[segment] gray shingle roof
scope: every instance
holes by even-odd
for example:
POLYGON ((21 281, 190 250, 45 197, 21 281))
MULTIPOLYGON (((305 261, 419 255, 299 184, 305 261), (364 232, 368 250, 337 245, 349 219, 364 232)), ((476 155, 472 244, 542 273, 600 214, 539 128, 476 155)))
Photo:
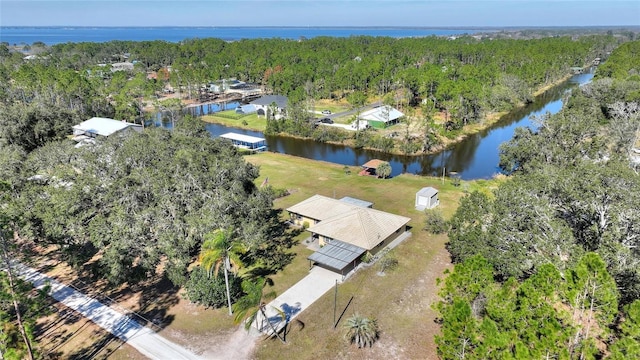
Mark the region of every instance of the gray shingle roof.
POLYGON ((288 98, 284 96, 280 95, 266 95, 251 102, 250 104, 266 106, 268 106, 275 102, 277 107, 283 109, 287 107, 288 102, 288 98))
POLYGON ((410 218, 388 213, 319 195, 315 195, 299 203, 288 208, 287 211, 320 221, 308 229, 311 232, 333 239, 342 241, 369 250, 377 245, 410 221, 410 218))
POLYGON ((320 221, 333 216, 351 211, 356 205, 351 204, 320 195, 315 195, 286 209, 291 213, 295 213, 313 219, 320 221))
POLYGON ((309 228, 310 232, 341 241, 369 250, 373 249, 377 245, 410 221, 410 218, 388 213, 370 208, 357 207, 348 212, 336 215, 325 219, 309 228))

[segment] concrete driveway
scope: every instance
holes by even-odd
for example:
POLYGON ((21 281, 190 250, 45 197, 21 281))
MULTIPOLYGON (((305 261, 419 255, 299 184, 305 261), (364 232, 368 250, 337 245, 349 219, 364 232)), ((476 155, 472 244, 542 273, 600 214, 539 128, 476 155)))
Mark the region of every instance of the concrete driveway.
POLYGON ((267 319, 259 315, 253 325, 264 333, 271 334, 272 330, 267 321, 269 321, 278 332, 281 329, 289 322, 318 299, 342 280, 342 275, 320 267, 314 266, 306 277, 301 280, 275 299, 266 305, 266 311, 267 319), (287 321, 281 317, 280 310, 285 316, 287 321))

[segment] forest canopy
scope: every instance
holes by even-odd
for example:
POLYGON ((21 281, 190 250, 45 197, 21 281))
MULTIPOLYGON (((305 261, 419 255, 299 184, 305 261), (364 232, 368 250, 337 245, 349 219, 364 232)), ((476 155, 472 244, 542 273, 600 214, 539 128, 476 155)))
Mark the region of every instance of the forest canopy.
POLYGON ((520 358, 598 358, 606 355, 615 359, 640 357, 640 338, 635 330, 630 332, 628 326, 637 330, 640 299, 640 178, 632 149, 640 134, 640 108, 636 94, 640 88, 640 63, 632 59, 639 49, 639 41, 620 46, 597 72, 592 82, 573 91, 559 114, 538 119, 539 128, 518 128, 514 138, 501 146, 501 165, 511 176, 490 194, 475 192, 465 196, 450 223, 448 248, 456 267, 446 280, 442 292, 443 300, 438 306, 443 322, 443 334, 437 338, 439 355, 446 359, 458 358, 463 351, 467 358, 486 358, 498 353, 520 358))

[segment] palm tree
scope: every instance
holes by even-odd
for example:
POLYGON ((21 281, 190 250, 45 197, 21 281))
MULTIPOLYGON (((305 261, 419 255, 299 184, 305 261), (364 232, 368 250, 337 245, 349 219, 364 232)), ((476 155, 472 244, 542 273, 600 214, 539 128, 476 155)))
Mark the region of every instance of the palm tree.
MULTIPOLYGON (((261 277, 256 279, 245 279, 242 283, 242 289, 245 295, 238 300, 233 306, 235 313, 234 322, 238 324, 244 321, 244 325, 247 330, 251 327, 253 323, 257 321, 258 314, 261 314, 263 321, 266 320, 272 331, 281 341, 286 342, 280 335, 277 330, 269 320, 266 314, 266 302, 276 297, 275 291, 264 292, 265 285, 272 285, 272 280, 265 277, 261 277)), ((276 309, 283 320, 287 320, 285 315, 281 310, 276 309)), ((256 327, 261 331, 261 326, 256 327)))
POLYGON ((344 327, 347 331, 344 337, 351 343, 355 343, 360 348, 368 346, 371 347, 374 342, 378 339, 379 333, 376 319, 361 316, 356 313, 346 320, 344 327))
POLYGON ((385 161, 380 163, 376 169, 376 174, 380 177, 384 179, 384 178, 388 178, 391 174, 392 170, 391 165, 387 162, 385 161))
POLYGON ((205 235, 200 255, 200 260, 204 268, 208 271, 210 277, 213 269, 214 277, 217 277, 221 264, 224 269, 225 282, 229 311, 229 315, 232 315, 232 308, 228 277, 228 271, 232 266, 235 271, 239 270, 243 265, 240 256, 246 252, 245 246, 241 243, 233 239, 233 229, 229 228, 224 230, 218 229, 205 235))

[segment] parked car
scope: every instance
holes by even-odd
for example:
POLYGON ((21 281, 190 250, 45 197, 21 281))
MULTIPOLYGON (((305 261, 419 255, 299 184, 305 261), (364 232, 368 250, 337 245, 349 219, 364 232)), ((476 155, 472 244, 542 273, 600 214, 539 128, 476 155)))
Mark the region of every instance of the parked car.
POLYGON ((332 119, 328 118, 323 118, 318 121, 321 123, 328 124, 332 124, 334 123, 332 119))
POLYGON ((324 115, 330 115, 333 113, 329 110, 323 110, 321 113, 324 115))

